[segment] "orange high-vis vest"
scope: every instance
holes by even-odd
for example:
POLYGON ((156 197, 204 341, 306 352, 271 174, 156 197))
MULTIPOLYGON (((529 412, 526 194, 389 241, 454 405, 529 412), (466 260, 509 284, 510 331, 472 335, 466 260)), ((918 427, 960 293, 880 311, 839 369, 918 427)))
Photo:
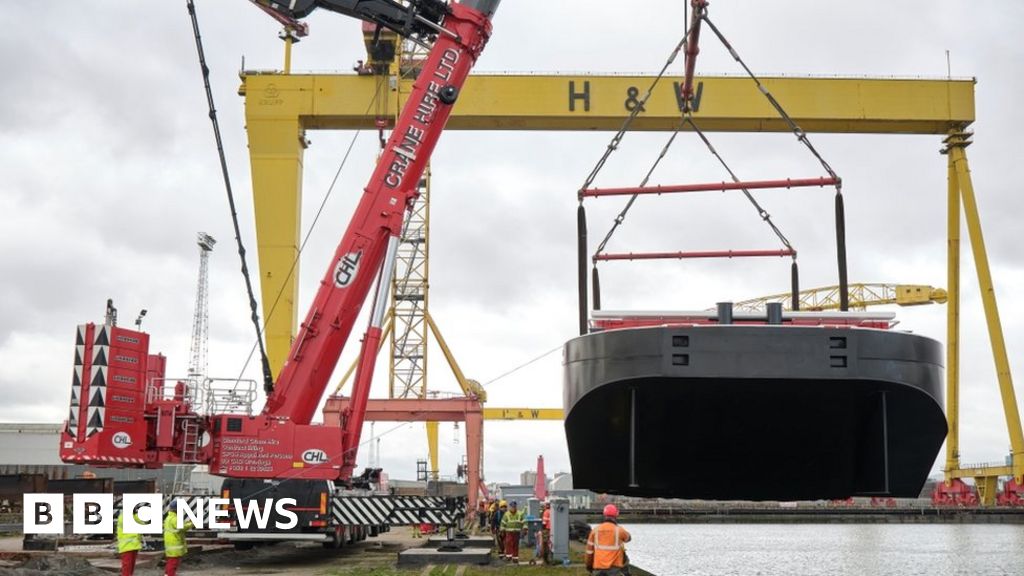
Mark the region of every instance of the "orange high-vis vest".
POLYGON ((630 541, 630 533, 615 523, 606 521, 591 531, 587 541, 586 554, 586 567, 598 570, 625 566, 625 542, 630 541))

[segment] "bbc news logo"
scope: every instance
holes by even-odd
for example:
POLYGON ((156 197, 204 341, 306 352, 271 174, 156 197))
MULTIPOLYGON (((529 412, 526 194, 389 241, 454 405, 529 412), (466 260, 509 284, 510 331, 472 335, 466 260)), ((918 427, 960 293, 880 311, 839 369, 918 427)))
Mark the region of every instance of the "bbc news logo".
MULTIPOLYGON (((296 506, 296 500, 291 498, 242 501, 238 498, 201 497, 189 499, 179 497, 174 499, 168 509, 177 513, 177 529, 183 529, 187 520, 195 529, 228 530, 235 524, 241 529, 265 529, 288 530, 298 526, 298 516, 290 508, 296 506), (276 516, 275 522, 271 523, 271 518, 276 516)), ((73 534, 115 534, 115 510, 113 494, 94 494, 73 494, 71 511, 73 534)), ((23 534, 63 534, 65 525, 65 500, 63 494, 24 494, 23 519, 23 534)), ((163 498, 161 494, 126 494, 122 498, 120 513, 124 518, 122 531, 129 534, 161 534, 163 530, 163 498)))

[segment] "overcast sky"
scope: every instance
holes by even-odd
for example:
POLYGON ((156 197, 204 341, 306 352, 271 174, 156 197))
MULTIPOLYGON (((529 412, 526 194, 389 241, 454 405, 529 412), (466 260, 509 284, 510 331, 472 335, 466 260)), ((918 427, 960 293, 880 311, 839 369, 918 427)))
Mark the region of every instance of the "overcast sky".
MULTIPOLYGON (((126 325, 145 307, 153 350, 168 354, 171 374, 186 369, 198 259, 194 233, 205 230, 220 241, 211 258, 210 374, 237 376, 253 340, 185 2, 65 1, 5 5, 8 24, 0 38, 5 90, 0 112, 0 388, 5 394, 0 416, 3 421, 58 421, 66 415, 76 324, 102 321, 105 300, 113 297, 126 325)), ((467 375, 484 383, 558 346, 575 334, 575 191, 608 143, 608 133, 448 132, 433 155, 431 305, 433 314, 467 375)), ((948 48, 954 76, 976 77, 976 143, 968 150, 1013 370, 1024 371, 1024 258, 1020 251, 1024 210, 1015 170, 1020 167, 1024 53, 1013 28, 1024 20, 1024 3, 1005 1, 912 0, 869 9, 862 3, 802 0, 785 2, 715 1, 710 15, 757 73, 945 77, 948 48)), ((853 281, 945 285, 945 163, 938 136, 813 136, 813 141, 845 180, 850 276, 853 281)), ((496 15, 494 36, 476 71, 649 72, 658 70, 684 30, 682 0, 590 1, 506 0, 496 15)), ((256 269, 250 179, 238 70, 280 68, 283 50, 276 23, 243 0, 200 1, 199 14, 245 241, 256 269)), ((602 275, 606 308, 693 309, 788 289, 788 261, 606 264, 602 275)), ((742 197, 716 194, 701 197, 641 199, 610 248, 617 250, 770 249, 778 245, 742 197)), ((964 462, 1000 461, 1008 453, 1008 439, 970 253, 964 249, 961 447, 964 462)), ((835 283, 831 196, 812 190, 757 194, 801 254, 802 284, 807 287, 835 283)), ((489 481, 513 481, 543 453, 549 473, 570 468, 561 423, 487 423, 485 467, 489 481)), ((372 168, 376 135, 363 132, 303 256, 301 317, 372 168)), ((791 135, 711 135, 740 176, 749 179, 817 176, 821 170, 791 135)), ((345 71, 364 54, 358 23, 327 12, 310 17, 311 36, 295 48, 295 71, 345 71)), ((488 386, 491 406, 561 406, 561 354, 556 352, 488 386)), ((304 229, 324 195, 354 132, 311 132, 305 159, 304 229)), ((381 462, 393 477, 411 478, 426 450, 422 424, 381 424, 381 462)), ((603 187, 638 183, 666 138, 663 134, 628 135, 598 181, 603 187)), ((652 182, 668 184, 723 179, 723 173, 691 136, 676 144, 652 182)), ((896 310, 902 328, 945 341, 945 309, 935 306, 896 310)), ((712 35, 704 36, 698 73, 740 72, 712 35)), ((452 475, 466 443, 449 423, 441 432, 442 475, 452 475)), ((622 204, 615 199, 589 204, 591 229, 603 232, 622 204)), ((431 390, 457 390, 438 350, 431 349, 431 390)), ((386 366, 381 363, 373 395, 386 397, 386 366)), ((349 346, 340 365, 347 366, 357 346, 349 346)), ((259 378, 255 363, 245 375, 259 378)))

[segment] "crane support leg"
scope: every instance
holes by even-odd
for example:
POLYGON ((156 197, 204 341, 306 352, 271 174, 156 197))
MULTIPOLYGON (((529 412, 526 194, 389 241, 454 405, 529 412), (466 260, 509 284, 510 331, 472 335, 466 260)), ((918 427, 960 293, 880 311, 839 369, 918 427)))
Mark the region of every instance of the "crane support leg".
POLYGON ((299 226, 305 132, 300 119, 290 114, 275 118, 247 119, 251 165, 254 212, 256 222, 261 294, 269 363, 276 380, 284 363, 291 345, 297 319, 299 226))
POLYGON ((945 482, 948 487, 953 480, 948 471, 957 470, 960 464, 959 447, 959 344, 960 302, 960 229, 961 213, 958 181, 952 155, 948 155, 947 234, 947 359, 946 372, 947 384, 946 407, 948 431, 946 443, 947 455, 945 468, 946 472, 945 482))
POLYGON ((998 485, 998 477, 990 475, 974 477, 976 487, 978 494, 979 503, 983 506, 991 506, 995 504, 997 495, 998 485))
POLYGON ((1024 436, 1012 381, 1010 368, 988 260, 976 200, 965 150, 970 143, 970 135, 962 132, 954 132, 946 139, 949 156, 955 170, 980 288, 1006 421, 1010 438, 1013 475, 1019 483, 1024 476, 1024 436))
POLYGON ((482 479, 483 425, 482 412, 467 412, 465 418, 467 441, 466 447, 467 453, 468 502, 467 511, 475 514, 481 493, 482 479))
POLYGON ((452 372, 464 394, 468 397, 476 398, 482 402, 486 402, 486 393, 474 382, 469 381, 465 376, 455 357, 433 319, 432 315, 427 311, 425 315, 430 332, 433 334, 452 372))
POLYGON ((426 430, 429 458, 429 479, 435 480, 439 480, 438 434, 439 423, 436 421, 428 421, 426 424, 426 430))

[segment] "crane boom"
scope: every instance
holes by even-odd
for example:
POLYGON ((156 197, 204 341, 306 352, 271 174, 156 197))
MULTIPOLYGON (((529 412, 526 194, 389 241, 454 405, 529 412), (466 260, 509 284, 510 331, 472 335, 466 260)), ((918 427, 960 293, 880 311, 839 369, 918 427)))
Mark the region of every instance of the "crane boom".
MULTIPOLYGON (((258 0, 259 5, 284 19, 300 18, 318 7, 356 16, 411 37, 415 42, 433 42, 423 68, 332 259, 274 387, 260 415, 217 408, 200 414, 195 406, 198 398, 217 396, 199 389, 200 383, 164 378, 163 358, 148 356, 148 334, 117 327, 113 320, 102 326, 86 325, 78 329, 70 418, 61 439, 61 456, 65 461, 86 464, 143 467, 158 467, 168 463, 208 463, 212 473, 238 479, 350 480, 363 424, 386 295, 403 220, 416 199, 419 182, 466 79, 492 33, 490 20, 501 0, 467 0, 450 4, 436 0, 297 0, 289 2, 258 0), (376 279, 378 284, 376 303, 366 335, 350 406, 337 426, 312 425, 311 421, 363 305, 376 279), (117 387, 117 394, 106 395, 107 386, 117 387)), ((238 398, 255 396, 234 383, 224 405, 236 406, 238 398)))
POLYGON ((480 13, 456 4, 443 24, 457 36, 440 35, 424 66, 424 71, 415 82, 411 96, 381 156, 345 233, 335 252, 332 265, 324 276, 312 305, 299 331, 264 411, 267 416, 285 417, 298 424, 307 424, 311 421, 356 318, 384 262, 390 239, 399 235, 406 212, 416 198, 416 188, 463 84, 490 33, 490 22, 480 13))

